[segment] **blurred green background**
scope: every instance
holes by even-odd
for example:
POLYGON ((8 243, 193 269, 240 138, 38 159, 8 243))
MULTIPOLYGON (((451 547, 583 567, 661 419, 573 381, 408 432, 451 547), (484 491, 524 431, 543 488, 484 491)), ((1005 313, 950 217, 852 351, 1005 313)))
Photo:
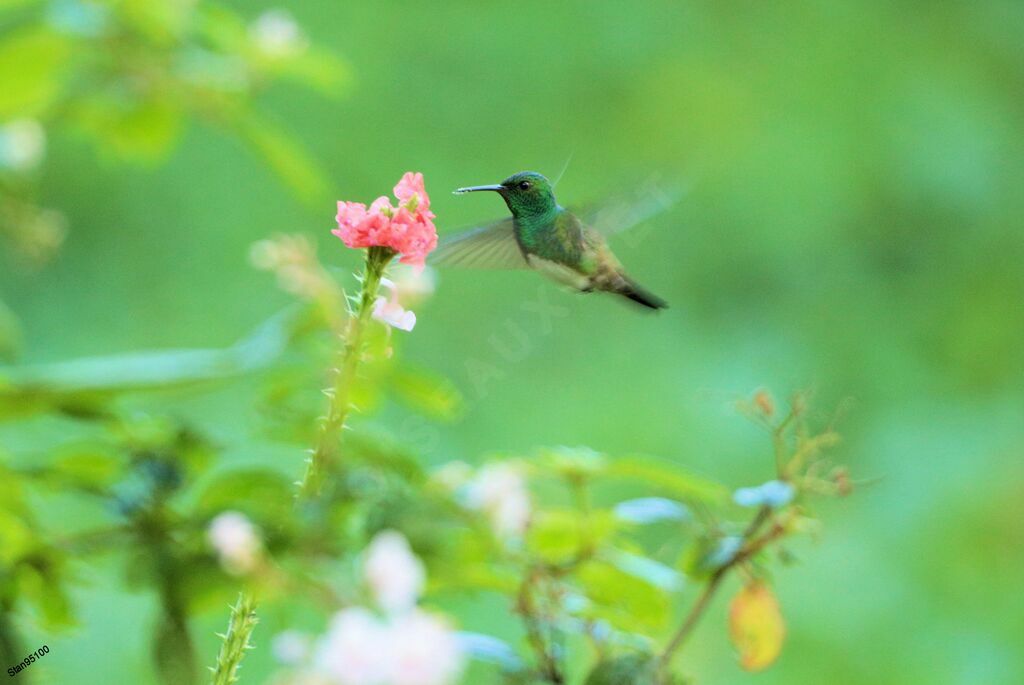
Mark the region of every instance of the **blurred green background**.
MULTIPOLYGON (((277 232, 301 232, 317 240, 325 263, 351 268, 357 257, 331 236, 335 199, 371 200, 407 170, 423 171, 442 233, 503 215, 497 196, 452 197, 447 191, 531 168, 555 177, 572 157, 557 190, 564 205, 629 191, 655 174, 684 181, 688 191, 676 208, 614 244, 635 277, 672 305, 651 317, 607 297, 573 295, 544 284, 546 299, 571 311, 550 324, 521 306, 537 299, 541 280, 525 272, 442 272, 436 296, 418 309, 418 327, 400 342, 406 359, 448 375, 467 396, 467 413, 455 424, 425 428, 394 406, 374 419, 414 443, 424 436, 427 459, 477 461, 489 451, 528 453, 536 445, 583 444, 608 453, 641 452, 665 456, 736 487, 771 478, 769 446, 762 433, 735 413, 733 401, 762 385, 781 395, 809 387, 820 422, 835 421, 845 440, 840 455, 858 478, 879 479, 851 498, 823 505, 821 540, 800 548, 801 563, 775 578, 791 632, 781 659, 758 683, 1009 685, 1024 682, 1024 227, 1024 7, 1020 2, 619 2, 413 3, 373 0, 337 3, 296 0, 287 6, 313 42, 344 57, 352 73, 343 97, 335 100, 286 83, 258 95, 260 108, 300 139, 326 171, 330 191, 322 202, 299 202, 249 149, 207 125, 191 123, 167 158, 139 166, 114 163, 72 133, 51 132, 37 200, 67 214, 68 238, 51 264, 34 271, 0 258, 0 292, 25 329, 24 363, 147 348, 228 345, 291 299, 246 261, 250 244, 277 232), (473 359, 497 369, 482 393, 466 366, 473 359), (530 344, 520 349, 516 329, 527 332, 530 344)), ((144 635, 152 600, 119 591, 113 577, 88 571, 79 628, 33 640, 50 644, 45 683, 151 682, 144 635)), ((238 388, 207 396, 162 398, 249 456, 300 461, 303 455, 246 442, 254 418, 238 388)), ((744 681, 724 635, 723 597, 679 663, 703 684, 744 681)), ((57 438, 46 430, 4 427, 0 439, 10 450, 35 449, 57 438)), ((501 608, 458 602, 462 625, 478 629, 501 608)), ((200 620, 196 635, 222 629, 223 611, 200 620)), ((265 648, 244 669, 250 677, 271 667, 265 648)), ((239 13, 253 17, 269 5, 234 2, 239 13)), ((255 642, 265 644, 278 619, 270 615, 255 642)), ((200 643, 207 663, 218 645, 213 637, 200 643)))

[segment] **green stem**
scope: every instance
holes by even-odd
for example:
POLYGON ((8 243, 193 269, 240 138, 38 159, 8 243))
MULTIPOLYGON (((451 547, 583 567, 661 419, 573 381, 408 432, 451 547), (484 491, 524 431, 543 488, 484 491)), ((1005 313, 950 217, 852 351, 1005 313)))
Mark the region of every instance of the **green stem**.
POLYGON ((540 676, 543 681, 552 685, 562 685, 565 681, 557 660, 549 646, 543 630, 541 618, 534 602, 533 585, 538 573, 537 569, 529 568, 520 586, 517 601, 517 609, 521 616, 526 630, 527 639, 536 656, 540 672, 540 676))
POLYGON ((188 628, 187 605, 180 582, 185 577, 183 565, 168 550, 169 540, 162 540, 151 547, 160 572, 159 585, 161 612, 154 637, 153 651, 159 680, 166 685, 192 685, 199 680, 198 663, 194 645, 188 628))
POLYGON ((13 607, 5 601, 0 606, 0 660, 0 667, 7 668, 21 661, 25 656, 25 651, 12 617, 13 607))
POLYGON ((232 609, 227 630, 223 638, 216 665, 213 669, 212 685, 230 685, 238 681, 237 673, 246 651, 252 649, 249 640, 257 621, 255 598, 248 592, 242 591, 232 609))
POLYGON ((702 617, 723 580, 730 571, 746 562, 785 533, 786 529, 784 525, 777 523, 761 536, 757 534, 771 517, 772 509, 765 505, 757 513, 743 533, 744 544, 733 558, 714 572, 681 624, 658 658, 656 683, 666 682, 668 669, 674 656, 686 641, 702 617))
POLYGON ((307 465, 307 469, 299 489, 300 499, 314 499, 319 496, 327 476, 336 463, 343 428, 351 408, 351 391, 361 362, 364 333, 370 319, 384 271, 394 254, 389 248, 373 247, 368 250, 364 278, 355 311, 349 319, 337 357, 336 372, 329 396, 328 411, 322 422, 317 441, 307 465))

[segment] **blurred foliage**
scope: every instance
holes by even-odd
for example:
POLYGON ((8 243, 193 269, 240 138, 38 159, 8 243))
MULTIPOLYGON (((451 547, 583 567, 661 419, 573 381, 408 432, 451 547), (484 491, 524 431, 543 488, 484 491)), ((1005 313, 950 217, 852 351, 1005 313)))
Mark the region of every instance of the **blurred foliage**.
MULTIPOLYGON (((66 237, 64 209, 40 208, 36 202, 38 177, 47 139, 67 130, 89 142, 101 158, 147 165, 163 160, 180 141, 189 122, 197 119, 222 129, 248 144, 299 198, 313 204, 326 201, 328 185, 323 170, 292 135, 260 113, 255 102, 262 91, 278 82, 289 82, 336 97, 348 82, 347 65, 333 54, 311 45, 286 10, 268 11, 249 23, 233 10, 213 2, 126 0, 30 0, 0 5, 0 144, 0 234, 23 264, 37 265, 48 261, 66 237)), ((9 355, 17 342, 6 310, 0 308, 0 353, 9 355)))
MULTIPOLYGON (((735 494, 736 504, 758 508, 751 522, 731 521, 726 489, 668 462, 641 456, 613 458, 585 448, 549 448, 524 460, 507 457, 473 475, 470 466, 454 461, 429 474, 417 453, 371 431, 343 437, 342 460, 329 460, 322 493, 296 500, 294 487, 281 469, 219 466, 223 447, 174 415, 132 410, 131 397, 199 383, 201 388, 251 375, 262 377, 270 400, 259 403, 275 439, 310 445, 319 408, 301 401, 311 383, 281 382, 291 372, 308 381, 308 368, 325 368, 337 342, 340 312, 324 304, 341 302, 343 294, 313 253, 295 238, 278 238, 273 261, 267 244, 255 253, 257 265, 276 271, 280 284, 307 302, 304 307, 275 316, 230 349, 147 352, 8 369, 3 375, 1 419, 18 422, 49 415, 82 424, 86 433, 28 461, 10 460, 0 533, 3 537, 4 645, 24 642, 7 617, 33 603, 52 627, 73 619, 67 595, 76 578, 64 571, 68 557, 117 556, 127 589, 153 593, 160 609, 152 628, 151 649, 156 679, 167 685, 199 683, 199 661, 189 618, 214 606, 236 575, 261 596, 265 612, 278 604, 304 603, 309 609, 337 611, 360 601, 360 583, 352 574, 360 551, 380 531, 401 531, 428 565, 433 593, 489 593, 504 597, 521 619, 529 652, 494 670, 511 682, 566 683, 576 667, 590 672, 587 682, 676 683, 671 660, 707 607, 699 598, 673 639, 656 657, 657 642, 676 622, 672 599, 691 583, 703 584, 708 598, 733 567, 754 578, 733 602, 733 633, 745 669, 760 670, 776 660, 782 645, 782 617, 764 579, 767 552, 787 535, 812 529, 803 498, 814 493, 845 496, 852 487, 844 470, 827 471, 821 453, 835 442, 834 433, 809 434, 804 421, 805 400, 798 395, 787 415, 776 417, 774 400, 762 390, 740 408, 770 430, 779 479, 735 494), (36 524, 22 487, 99 504, 95 526, 65 534, 51 549, 36 524), (252 555, 227 563, 209 531, 226 511, 251 523, 262 537, 252 555), (593 664, 561 646, 566 635, 583 633, 590 639, 593 664), (647 496, 637 499, 608 498, 608 487, 634 480, 647 496), (640 534, 646 525, 664 524, 654 547, 640 534), (538 499, 534 501, 520 481, 523 474, 538 499)), ((364 412, 381 406, 380 394, 389 393, 434 418, 452 418, 461 401, 448 381, 404 367, 397 360, 390 328, 377 324, 369 331, 367 349, 356 349, 365 369, 350 392, 364 412)))
MULTIPOLYGON (((67 592, 78 579, 67 571, 69 559, 113 554, 121 562, 127 588, 154 592, 161 608, 151 638, 155 669, 161 683, 197 683, 198 663, 188 617, 216 606, 232 583, 204 541, 209 522, 224 511, 244 513, 262 533, 267 555, 247 577, 268 604, 302 602, 311 607, 341 609, 356 599, 358 583, 343 582, 353 554, 380 530, 402 530, 428 564, 434 592, 505 594, 524 623, 536 670, 530 676, 527 658, 505 675, 513 682, 525 677, 563 683, 566 655, 556 649, 554 635, 584 631, 600 658, 587 682, 676 683, 655 664, 653 638, 671 627, 673 597, 693 581, 717 577, 735 566, 762 577, 765 551, 789 533, 808 529, 803 493, 846 494, 851 487, 842 470, 823 475, 818 437, 803 433, 802 402, 772 429, 790 495, 783 501, 761 505, 752 525, 727 522, 723 491, 715 484, 648 457, 610 458, 587 449, 551 448, 507 468, 524 469, 535 492, 547 494, 535 504, 526 538, 521 541, 472 512, 471 478, 444 475, 456 462, 428 476, 416 457, 375 435, 345 438, 345 461, 336 465, 323 498, 295 505, 294 485, 280 469, 241 467, 218 469, 219 446, 180 420, 121 408, 122 397, 191 380, 190 363, 160 364, 169 353, 189 360, 231 351, 144 353, 145 368, 178 372, 149 374, 144 385, 130 373, 139 354, 37 369, 7 382, 12 406, 62 415, 89 428, 84 436, 53 448, 48 456, 5 468, 3 508, 0 512, 4 614, 14 613, 23 601, 34 604, 51 629, 73 620, 67 592), (83 498, 100 508, 95 526, 63 533, 55 545, 35 523, 23 488, 83 498), (638 481, 648 497, 622 502, 594 496, 605 484, 626 477, 638 481), (106 379, 85 411, 75 399, 92 377, 106 379), (662 525, 657 544, 651 548, 640 533, 646 525, 662 525), (17 392, 38 392, 45 401, 27 403, 17 392), (66 368, 86 368, 93 375, 68 373, 66 368), (685 559, 703 560, 691 569, 685 559), (724 542, 739 541, 723 553, 724 542)), ((775 659, 781 644, 778 610, 741 609, 753 587, 766 594, 763 581, 742 591, 734 602, 734 629, 745 667, 759 670, 775 659)), ((319 332, 292 316, 291 345, 312 350, 312 360, 324 361, 303 339, 334 335, 326 320, 319 332)), ((429 414, 437 402, 420 379, 406 372, 429 414)), ((391 342, 381 337, 373 345, 382 364, 393 364, 393 355, 380 354, 391 342)), ((315 419, 300 412, 282 419, 309 427, 315 419)), ((2 643, 21 644, 16 631, 9 627, 2 643)), ((309 436, 298 429, 287 434, 304 442, 309 436)))
MULTIPOLYGON (((0 515, 11 524, 3 564, 0 648, 22 653, 45 641, 53 652, 19 678, 90 683, 155 681, 149 658, 110 659, 112 642, 125 654, 146 655, 164 608, 157 576, 127 558, 127 516, 114 499, 144 492, 183 540, 171 549, 197 568, 184 589, 198 664, 212 663, 237 582, 217 566, 200 533, 216 509, 232 506, 256 521, 287 575, 301 572, 311 557, 353 549, 371 530, 399 527, 430 564, 431 602, 454 614, 461 626, 525 647, 523 628, 504 598, 518 589, 516 567, 435 488, 434 468, 454 458, 519 457, 540 507, 527 550, 546 564, 572 561, 576 505, 561 469, 583 471, 593 491, 592 537, 613 548, 564 583, 604 598, 620 585, 628 607, 650 607, 663 594, 687 596, 740 548, 742 510, 728 505, 728 491, 771 478, 770 441, 732 417, 733 402, 753 387, 816 388, 812 424, 829 427, 828 407, 841 408, 845 455, 879 482, 839 510, 823 503, 829 535, 776 548, 786 574, 759 562, 786 618, 785 649, 762 683, 831 682, 837 685, 928 683, 1014 685, 1024 680, 1021 504, 1024 487, 1024 331, 1020 186, 1024 181, 1024 9, 1010 0, 942 4, 863 2, 725 5, 696 1, 412 5, 402 2, 288 3, 308 40, 304 56, 256 55, 257 10, 241 3, 9 1, 0 3, 0 357, 19 353, 27 366, 0 368, 0 515), (286 304, 267 278, 243 267, 253 240, 299 230, 327 264, 352 262, 328 233, 335 198, 370 197, 407 167, 425 171, 442 232, 498 216, 501 204, 448 199, 443 191, 532 167, 555 177, 572 155, 557 191, 562 202, 578 205, 627 190, 655 172, 687 180, 688 192, 674 211, 614 240, 629 271, 673 305, 658 318, 641 318, 605 299, 565 295, 525 274, 444 273, 439 295, 421 307, 416 331, 368 369, 351 443, 355 468, 338 485, 361 505, 307 515, 278 532, 319 413, 328 348, 323 300, 267 325, 274 333, 247 349, 229 345, 286 304), (123 426, 154 421, 171 427, 150 449, 176 464, 178 430, 198 436, 216 455, 180 473, 183 484, 161 495, 123 426), (335 56, 320 62, 320 44, 345 55, 360 80, 348 99, 329 99, 352 79, 335 56), (519 327, 531 343, 512 359, 493 340, 519 327), (589 444, 596 452, 539 451, 533 445, 589 444), (185 353, 137 354, 136 350, 180 345, 185 353), (471 375, 480 366, 497 370, 483 387, 471 375), (526 304, 559 306, 547 320, 526 304), (223 134, 252 148, 266 170, 223 134)), ((258 682, 275 668, 266 637, 296 625, 319 630, 325 608, 353 587, 351 568, 324 558, 314 573, 334 586, 289 593, 277 573, 244 672, 258 682)), ((639 617, 612 605, 588 608, 622 637, 589 679, 617 683, 650 667, 651 645, 630 638, 683 609, 670 601, 639 617)), ((727 606, 718 600, 677 663, 696 682, 735 682, 742 677, 727 641, 727 606)), ((850 476, 830 471, 796 489, 838 495, 850 476)), ((580 629, 565 639, 581 681, 591 664, 580 629)), ((476 664, 466 682, 494 682, 494 667, 476 664)), ((763 501, 779 494, 757 485, 743 495, 763 501)), ((741 407, 758 421, 763 395, 741 407)))

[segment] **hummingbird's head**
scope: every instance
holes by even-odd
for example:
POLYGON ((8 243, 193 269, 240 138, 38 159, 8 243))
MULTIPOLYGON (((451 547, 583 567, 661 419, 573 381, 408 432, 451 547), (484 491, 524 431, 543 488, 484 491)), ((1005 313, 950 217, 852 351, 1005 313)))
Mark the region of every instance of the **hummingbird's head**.
POLYGON ((544 215, 557 207, 552 186, 548 179, 540 173, 529 171, 525 171, 513 175, 507 178, 499 184, 465 187, 457 189, 454 193, 459 194, 480 191, 494 191, 501 195, 514 216, 544 215))

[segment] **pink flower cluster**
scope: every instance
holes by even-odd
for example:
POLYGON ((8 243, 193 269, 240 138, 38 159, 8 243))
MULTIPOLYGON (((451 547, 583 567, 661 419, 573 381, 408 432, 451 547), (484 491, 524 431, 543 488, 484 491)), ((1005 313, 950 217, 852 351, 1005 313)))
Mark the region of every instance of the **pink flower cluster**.
POLYGON ((392 206, 390 199, 382 195, 367 208, 363 203, 339 201, 337 219, 338 229, 331 231, 350 248, 362 248, 378 246, 389 247, 401 255, 401 262, 422 267, 426 257, 437 245, 436 230, 432 220, 435 216, 430 210, 430 200, 424 188, 423 175, 419 173, 407 172, 394 188, 394 194, 399 202, 397 207, 392 206))

